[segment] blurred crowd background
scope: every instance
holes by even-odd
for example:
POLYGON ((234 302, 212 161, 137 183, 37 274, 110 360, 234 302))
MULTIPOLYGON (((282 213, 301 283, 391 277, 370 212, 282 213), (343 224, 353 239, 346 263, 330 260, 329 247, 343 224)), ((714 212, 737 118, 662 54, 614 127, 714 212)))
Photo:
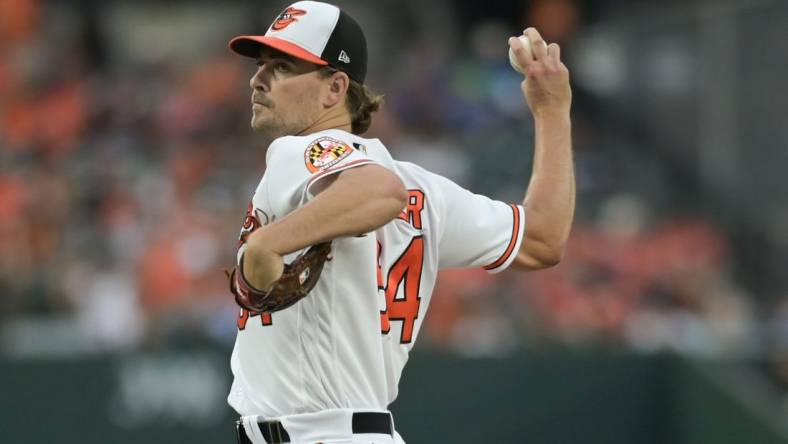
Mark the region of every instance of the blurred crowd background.
MULTIPOLYGON (((661 351, 748 360, 778 393, 788 389, 788 180, 784 172, 788 139, 788 60, 784 57, 788 31, 788 1, 636 2, 620 0, 502 0, 482 2, 392 1, 337 1, 361 22, 368 36, 370 59, 368 84, 387 98, 367 137, 379 137, 397 158, 416 162, 474 191, 505 201, 522 201, 531 168, 533 124, 519 88, 522 79, 508 64, 506 39, 536 25, 548 41, 560 43, 574 87, 573 125, 578 187, 576 222, 564 261, 552 271, 491 276, 480 270, 443 271, 417 348, 446 350, 469 356, 507 355, 524 346, 600 347, 648 354, 661 351)), ((21 355, 69 356, 112 350, 136 350, 197 340, 232 346, 237 310, 221 269, 232 266, 245 207, 264 169, 264 148, 250 129, 249 80, 255 63, 230 53, 225 44, 235 34, 262 33, 285 4, 281 2, 159 2, 0 0, 0 317, 4 350, 21 355)))

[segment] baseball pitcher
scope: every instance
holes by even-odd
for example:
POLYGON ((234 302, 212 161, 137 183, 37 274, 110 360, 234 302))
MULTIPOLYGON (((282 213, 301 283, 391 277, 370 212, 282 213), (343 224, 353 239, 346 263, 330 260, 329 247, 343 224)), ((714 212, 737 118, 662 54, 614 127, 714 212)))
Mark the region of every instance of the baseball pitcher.
POLYGON ((524 30, 533 47, 527 52, 518 38, 510 38, 509 45, 526 76, 521 89, 534 117, 536 130, 532 178, 522 204, 507 204, 467 191, 449 180, 413 164, 393 159, 382 141, 362 137, 381 101, 364 84, 367 67, 366 41, 359 23, 334 5, 311 1, 298 1, 277 16, 264 35, 237 36, 228 44, 233 51, 256 61, 258 67, 251 79, 251 127, 267 140, 266 169, 248 205, 239 240, 237 265, 230 275, 230 287, 240 308, 237 337, 231 360, 234 381, 227 401, 241 416, 236 426, 238 443, 402 443, 387 406, 396 398, 400 375, 425 318, 438 270, 447 267, 482 267, 493 274, 508 268, 536 270, 557 264, 561 258, 573 218, 575 187, 571 149, 569 76, 556 44, 546 45, 535 28, 524 30))

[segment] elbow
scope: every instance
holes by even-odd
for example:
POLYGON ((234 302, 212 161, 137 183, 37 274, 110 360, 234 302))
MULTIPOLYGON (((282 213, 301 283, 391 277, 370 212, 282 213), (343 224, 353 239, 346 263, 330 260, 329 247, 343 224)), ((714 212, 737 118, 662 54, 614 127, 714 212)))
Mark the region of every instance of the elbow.
POLYGON ((565 241, 546 241, 542 239, 534 238, 525 237, 523 241, 516 260, 519 266, 518 268, 531 271, 544 269, 553 267, 559 264, 563 259, 565 251, 565 241))
POLYGON ((545 245, 534 254, 531 255, 536 261, 539 270, 553 267, 557 265, 562 261, 564 254, 564 250, 563 246, 555 246, 545 245))
POLYGON ((564 254, 565 249, 563 245, 561 246, 545 246, 545 252, 539 257, 542 268, 548 268, 553 267, 557 265, 562 261, 564 254))
POLYGON ((538 205, 530 205, 526 210, 525 220, 530 222, 526 224, 523 238, 518 255, 519 268, 529 270, 538 270, 553 267, 559 264, 563 259, 570 231, 572 216, 562 217, 553 211, 540 210, 538 205))
POLYGON ((386 212, 389 217, 389 220, 397 217, 408 204, 409 194, 403 182, 398 176, 391 174, 386 182, 385 186, 381 187, 383 193, 383 197, 386 203, 386 212))
POLYGON ((392 196, 396 204, 396 208, 397 208, 396 212, 393 217, 398 216, 408 204, 409 198, 409 194, 403 183, 399 191, 396 195, 392 196))

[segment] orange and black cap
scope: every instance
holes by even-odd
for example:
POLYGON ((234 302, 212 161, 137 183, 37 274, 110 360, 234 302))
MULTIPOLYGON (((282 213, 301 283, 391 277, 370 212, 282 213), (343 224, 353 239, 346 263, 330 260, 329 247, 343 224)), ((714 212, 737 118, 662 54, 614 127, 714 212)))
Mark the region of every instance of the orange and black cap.
POLYGON ((299 1, 289 6, 277 16, 264 35, 246 35, 233 38, 229 44, 230 49, 239 54, 254 58, 259 57, 261 46, 265 45, 300 59, 319 65, 327 65, 347 73, 350 79, 363 84, 365 79, 367 68, 367 53, 366 40, 360 26, 352 17, 334 5, 313 1, 299 1))

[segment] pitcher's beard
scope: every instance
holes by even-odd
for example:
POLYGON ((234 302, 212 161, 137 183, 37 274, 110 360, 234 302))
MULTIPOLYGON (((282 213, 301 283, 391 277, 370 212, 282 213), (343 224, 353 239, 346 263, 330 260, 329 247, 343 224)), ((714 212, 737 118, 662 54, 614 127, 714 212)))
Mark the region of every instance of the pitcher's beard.
POLYGON ((286 131, 283 121, 277 116, 260 116, 254 113, 251 120, 251 125, 254 131, 261 135, 270 142, 277 138, 285 135, 286 131))
POLYGON ((252 128, 259 134, 269 143, 280 137, 292 135, 297 135, 312 124, 309 118, 305 117, 294 122, 286 122, 280 115, 276 114, 266 116, 253 113, 251 124, 252 128))
POLYGON ((253 129, 265 139, 269 143, 278 138, 283 136, 295 134, 290 126, 278 115, 266 116, 253 115, 251 124, 253 129))

